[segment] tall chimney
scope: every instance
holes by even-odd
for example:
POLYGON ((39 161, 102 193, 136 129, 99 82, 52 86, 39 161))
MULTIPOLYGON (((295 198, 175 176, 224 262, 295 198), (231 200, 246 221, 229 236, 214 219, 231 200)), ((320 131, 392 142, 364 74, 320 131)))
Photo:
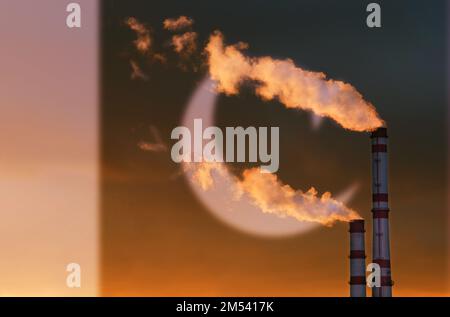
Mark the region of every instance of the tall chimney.
POLYGON ((389 222, 388 215, 389 211, 388 202, 388 167, 387 144, 388 139, 386 128, 380 128, 371 133, 372 145, 372 211, 373 217, 372 262, 379 264, 381 271, 380 287, 372 287, 372 297, 392 297, 392 292, 391 267, 390 260, 389 222))
POLYGON ((365 238, 364 219, 359 219, 350 221, 350 230, 349 228, 350 236, 350 297, 366 297, 366 282, 365 271, 366 273, 365 260, 366 257, 365 252, 365 238))

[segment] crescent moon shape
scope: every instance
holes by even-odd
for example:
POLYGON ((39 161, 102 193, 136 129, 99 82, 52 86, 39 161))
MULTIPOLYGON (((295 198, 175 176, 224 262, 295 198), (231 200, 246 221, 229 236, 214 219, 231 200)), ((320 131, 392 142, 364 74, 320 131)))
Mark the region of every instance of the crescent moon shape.
MULTIPOLYGON (((224 163, 225 173, 211 173, 215 184, 211 188, 206 191, 202 189, 198 183, 193 180, 192 174, 187 167, 187 171, 184 175, 190 187, 195 195, 199 200, 217 219, 231 227, 245 233, 258 236, 267 237, 284 237, 307 232, 319 225, 315 223, 301 222, 289 217, 283 218, 273 214, 263 213, 258 207, 253 204, 249 198, 243 196, 238 200, 234 199, 234 176, 228 172, 224 163)), ((214 89, 214 83, 208 76, 199 85, 193 94, 188 104, 182 120, 182 125, 193 131, 194 125, 194 119, 202 119, 203 127, 214 126, 217 98, 217 94, 214 89)))

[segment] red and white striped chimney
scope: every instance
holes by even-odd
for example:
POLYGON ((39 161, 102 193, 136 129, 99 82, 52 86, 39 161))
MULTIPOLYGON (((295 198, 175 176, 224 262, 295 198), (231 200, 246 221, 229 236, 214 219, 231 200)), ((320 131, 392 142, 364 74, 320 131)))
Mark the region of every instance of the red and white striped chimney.
POLYGON ((372 297, 392 297, 392 292, 391 267, 390 258, 389 223, 388 215, 389 211, 388 200, 388 163, 387 146, 388 140, 386 128, 380 128, 371 133, 372 145, 372 211, 373 217, 372 262, 380 265, 381 271, 380 287, 372 287, 372 297))
POLYGON ((366 297, 366 279, 365 274, 366 270, 365 261, 366 256, 365 253, 365 238, 364 219, 359 219, 350 221, 350 230, 349 228, 350 236, 350 297, 366 297))

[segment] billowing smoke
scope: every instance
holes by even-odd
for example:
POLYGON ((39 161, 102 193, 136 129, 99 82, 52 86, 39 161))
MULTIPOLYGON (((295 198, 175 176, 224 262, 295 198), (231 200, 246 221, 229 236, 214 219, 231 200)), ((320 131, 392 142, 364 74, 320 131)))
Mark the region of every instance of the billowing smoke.
POLYGON ((181 16, 177 18, 169 18, 164 20, 163 23, 164 28, 171 31, 177 31, 185 29, 189 27, 194 23, 193 19, 190 18, 185 16, 181 16))
POLYGON ((349 221, 360 217, 355 211, 347 207, 342 203, 332 198, 330 193, 326 192, 319 196, 316 190, 312 187, 306 192, 295 190, 291 187, 282 183, 275 174, 265 173, 261 173, 258 167, 252 169, 248 169, 243 172, 243 178, 238 183, 239 186, 263 212, 275 214, 282 217, 289 216, 301 221, 316 222, 329 226, 338 221, 349 221))
POLYGON ((212 174, 214 172, 220 175, 226 175, 227 171, 226 166, 221 163, 213 162, 208 162, 194 163, 190 162, 188 163, 184 163, 183 166, 184 172, 190 174, 192 179, 195 183, 201 187, 201 189, 205 191, 208 190, 214 186, 214 180, 212 174))
MULTIPOLYGON (((288 108, 296 108, 310 111, 320 117, 328 117, 334 120, 343 127, 355 131, 371 131, 384 124, 373 106, 363 99, 362 95, 351 85, 343 82, 327 79, 325 74, 303 70, 295 65, 292 60, 278 60, 270 57, 250 58, 242 52, 247 46, 244 42, 229 46, 224 45, 222 33, 216 32, 211 36, 206 48, 210 75, 217 82, 217 90, 226 94, 237 94, 242 83, 248 79, 257 82, 256 94, 265 99, 277 99, 288 108)), ((281 182, 275 174, 263 173, 257 168, 245 169, 239 177, 233 176, 235 198, 238 199, 244 195, 263 212, 273 214, 282 217, 293 217, 299 221, 314 222, 329 226, 338 221, 349 221, 360 218, 356 211, 348 207, 342 202, 332 197, 330 193, 326 192, 321 195, 312 187, 307 191, 296 190, 290 186, 281 182)), ((224 175, 226 168, 223 164, 211 163, 197 163, 191 170, 192 179, 204 190, 211 188, 214 184, 213 172, 224 175)))
POLYGON ((132 30, 136 33, 137 37, 137 38, 134 42, 136 49, 140 52, 144 54, 148 52, 150 50, 151 44, 150 30, 143 24, 139 22, 136 18, 132 17, 129 17, 126 21, 126 23, 130 28, 132 30))
MULTIPOLYGON (((160 53, 156 53, 152 47, 153 45, 151 35, 151 29, 144 24, 139 21, 134 17, 130 17, 125 20, 125 24, 132 30, 134 31, 137 37, 133 42, 136 49, 144 58, 151 62, 157 62, 163 64, 167 62, 166 57, 160 53)), ((129 62, 131 67, 131 79, 140 79, 145 81, 148 80, 148 76, 142 69, 137 62, 136 58, 132 58, 129 62)))
MULTIPOLYGON (((216 83, 217 91, 230 95, 239 93, 240 86, 246 81, 256 82, 256 94, 266 100, 277 99, 288 108, 295 108, 309 111, 320 117, 329 117, 346 129, 357 131, 370 131, 384 125, 372 104, 364 100, 361 94, 350 84, 327 78, 324 73, 308 71, 296 66, 291 59, 280 60, 269 57, 252 58, 244 54, 247 44, 243 43, 226 46, 221 33, 215 32, 211 36, 205 49, 210 76, 216 83)), ((299 221, 314 222, 329 226, 338 221, 348 221, 360 218, 357 212, 350 208, 327 192, 320 195, 312 186, 308 191, 304 192, 282 183, 275 174, 263 173, 257 168, 245 170, 240 176, 232 176, 232 184, 235 199, 241 199, 244 195, 263 212, 283 217, 293 217, 299 221)), ((184 171, 205 191, 214 186, 214 178, 211 173, 225 177, 231 176, 223 163, 183 163, 184 171)), ((193 32, 186 32, 172 37, 172 47, 177 53, 195 51, 197 34, 193 32)), ((138 50, 148 51, 150 47, 149 32, 145 32, 140 23, 130 18, 129 26, 139 35, 135 43, 138 50)), ((183 16, 177 19, 166 19, 163 26, 170 31, 176 31, 192 26, 193 20, 183 16)), ((143 150, 154 152, 167 152, 167 147, 158 140, 156 143, 141 142, 137 145, 143 150)))
POLYGON ((172 43, 171 43, 175 51, 176 52, 183 55, 187 56, 192 54, 197 48, 196 41, 197 37, 197 33, 195 32, 187 32, 180 35, 174 35, 172 38, 172 43))
POLYGON ((218 31, 210 36, 209 42, 206 47, 210 75, 217 83, 217 90, 226 94, 238 94, 240 85, 247 80, 257 81, 256 94, 265 100, 277 99, 288 108, 296 108, 310 111, 321 117, 329 117, 345 128, 354 131, 371 131, 385 124, 379 116, 372 104, 364 100, 362 95, 350 84, 339 81, 328 79, 324 73, 304 70, 296 66, 292 60, 288 59, 284 60, 274 59, 270 57, 250 58, 241 51, 246 47, 241 43, 237 45, 225 46, 222 34, 218 31))
MULTIPOLYGON (((319 223, 326 226, 331 226, 337 221, 348 221, 361 218, 358 213, 332 197, 330 193, 326 192, 321 195, 312 187, 306 192, 294 189, 290 186, 282 183, 275 174, 267 173, 261 173, 260 168, 245 169, 240 177, 234 176, 232 183, 234 187, 235 199, 240 199, 242 195, 246 195, 254 205, 258 207, 262 212, 267 213, 274 214, 280 217, 292 217, 300 221, 319 223)), ((189 163, 185 164, 187 170, 190 174, 193 181, 197 184, 204 190, 208 190, 214 186, 214 178, 212 174, 224 175, 228 174, 226 166, 219 163, 205 163, 189 163)))

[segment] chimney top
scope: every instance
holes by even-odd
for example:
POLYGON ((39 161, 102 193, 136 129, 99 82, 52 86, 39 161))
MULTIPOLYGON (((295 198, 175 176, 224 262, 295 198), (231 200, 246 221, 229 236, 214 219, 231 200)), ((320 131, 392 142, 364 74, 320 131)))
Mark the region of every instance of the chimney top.
POLYGON ((364 219, 356 219, 350 221, 350 227, 349 232, 352 233, 361 232, 365 232, 364 225, 364 219))
POLYGON ((371 138, 387 138, 387 128, 383 127, 381 127, 375 130, 371 133, 371 138))

